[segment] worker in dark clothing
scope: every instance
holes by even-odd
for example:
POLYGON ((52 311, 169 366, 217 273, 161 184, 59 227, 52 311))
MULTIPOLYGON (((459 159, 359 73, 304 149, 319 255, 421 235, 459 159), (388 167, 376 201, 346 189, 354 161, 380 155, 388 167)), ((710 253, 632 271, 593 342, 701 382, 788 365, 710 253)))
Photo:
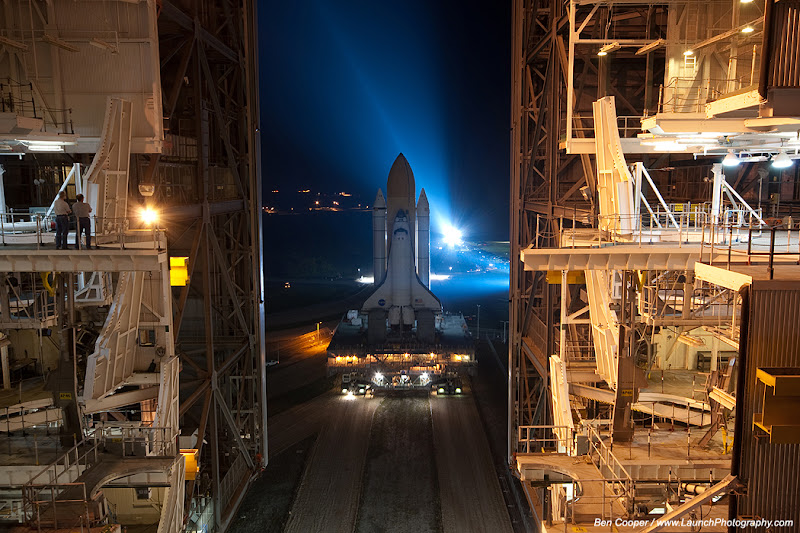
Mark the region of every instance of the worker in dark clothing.
POLYGON ((75 240, 75 248, 80 250, 80 242, 81 234, 85 231, 86 239, 86 248, 91 250, 91 226, 90 213, 92 212, 92 208, 88 203, 84 202, 84 197, 81 193, 76 196, 76 203, 72 205, 72 210, 77 218, 77 228, 75 240))
POLYGON ((67 237, 69 229, 69 222, 68 215, 72 212, 66 200, 66 193, 62 190, 54 203, 53 211, 56 217, 56 234, 55 239, 56 249, 67 249, 67 237))

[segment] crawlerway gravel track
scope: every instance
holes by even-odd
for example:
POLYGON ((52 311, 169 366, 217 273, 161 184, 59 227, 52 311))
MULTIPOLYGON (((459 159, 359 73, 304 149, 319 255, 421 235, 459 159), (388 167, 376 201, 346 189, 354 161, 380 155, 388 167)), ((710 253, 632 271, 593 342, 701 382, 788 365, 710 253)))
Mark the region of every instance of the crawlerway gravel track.
POLYGON ((441 515, 439 507, 438 482, 436 469, 430 407, 427 397, 423 398, 402 394, 395 394, 384 399, 376 412, 371 433, 358 518, 355 531, 359 533, 371 533, 385 531, 401 531, 400 525, 420 533, 433 533, 441 531, 441 515))
POLYGON ((270 429, 277 451, 293 446, 292 441, 317 433, 316 440, 309 454, 285 523, 285 532, 378 533, 430 532, 434 533, 511 532, 512 528, 484 431, 472 396, 465 386, 465 394, 457 397, 398 395, 355 398, 330 394, 276 416, 270 429), (284 436, 274 434, 283 425, 284 436))

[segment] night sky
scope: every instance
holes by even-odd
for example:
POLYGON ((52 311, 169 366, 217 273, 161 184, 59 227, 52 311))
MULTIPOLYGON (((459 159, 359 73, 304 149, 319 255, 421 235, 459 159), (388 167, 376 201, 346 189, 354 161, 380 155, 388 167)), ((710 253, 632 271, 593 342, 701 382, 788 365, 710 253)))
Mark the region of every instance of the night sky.
POLYGON ((370 206, 378 186, 384 190, 389 169, 397 154, 403 151, 414 172, 418 191, 424 186, 431 204, 434 228, 447 222, 464 229, 466 238, 507 239, 508 228, 510 47, 510 3, 495 1, 414 0, 392 3, 358 0, 313 0, 302 2, 273 1, 259 2, 263 174, 266 190, 310 188, 324 192, 346 191, 360 195, 370 206))

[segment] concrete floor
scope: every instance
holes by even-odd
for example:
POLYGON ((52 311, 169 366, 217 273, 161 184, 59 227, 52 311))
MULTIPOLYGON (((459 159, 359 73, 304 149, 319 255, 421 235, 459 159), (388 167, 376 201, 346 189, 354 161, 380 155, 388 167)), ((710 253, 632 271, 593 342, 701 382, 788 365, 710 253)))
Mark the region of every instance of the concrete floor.
POLYGON ((24 380, 16 385, 10 390, 0 390, 0 410, 20 403, 49 398, 52 398, 52 392, 44 390, 44 380, 41 376, 24 380))

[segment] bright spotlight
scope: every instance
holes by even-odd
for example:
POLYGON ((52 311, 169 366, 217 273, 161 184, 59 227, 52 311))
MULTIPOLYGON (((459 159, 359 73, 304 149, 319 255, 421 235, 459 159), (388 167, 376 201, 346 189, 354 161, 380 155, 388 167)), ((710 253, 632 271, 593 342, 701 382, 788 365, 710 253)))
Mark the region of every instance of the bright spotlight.
POLYGON ((792 165, 792 161, 787 155, 782 148, 777 155, 773 157, 772 161, 772 165, 774 168, 781 169, 787 168, 792 165))
POLYGON ((374 380, 377 382, 383 380, 383 376, 380 372, 376 372, 374 376, 374 380))
POLYGON ((158 213, 154 209, 150 207, 145 207, 141 212, 141 217, 143 222, 147 225, 152 225, 156 223, 158 219, 158 213))
POLYGON ((739 165, 740 161, 738 157, 734 154, 732 150, 728 150, 728 152, 721 164, 726 167, 734 167, 739 165))
POLYGON ((427 381, 429 378, 429 376, 427 372, 421 375, 422 380, 427 381))
POLYGON ((454 247, 463 244, 462 236, 462 232, 458 229, 452 226, 446 225, 443 230, 444 241, 448 246, 454 247))

